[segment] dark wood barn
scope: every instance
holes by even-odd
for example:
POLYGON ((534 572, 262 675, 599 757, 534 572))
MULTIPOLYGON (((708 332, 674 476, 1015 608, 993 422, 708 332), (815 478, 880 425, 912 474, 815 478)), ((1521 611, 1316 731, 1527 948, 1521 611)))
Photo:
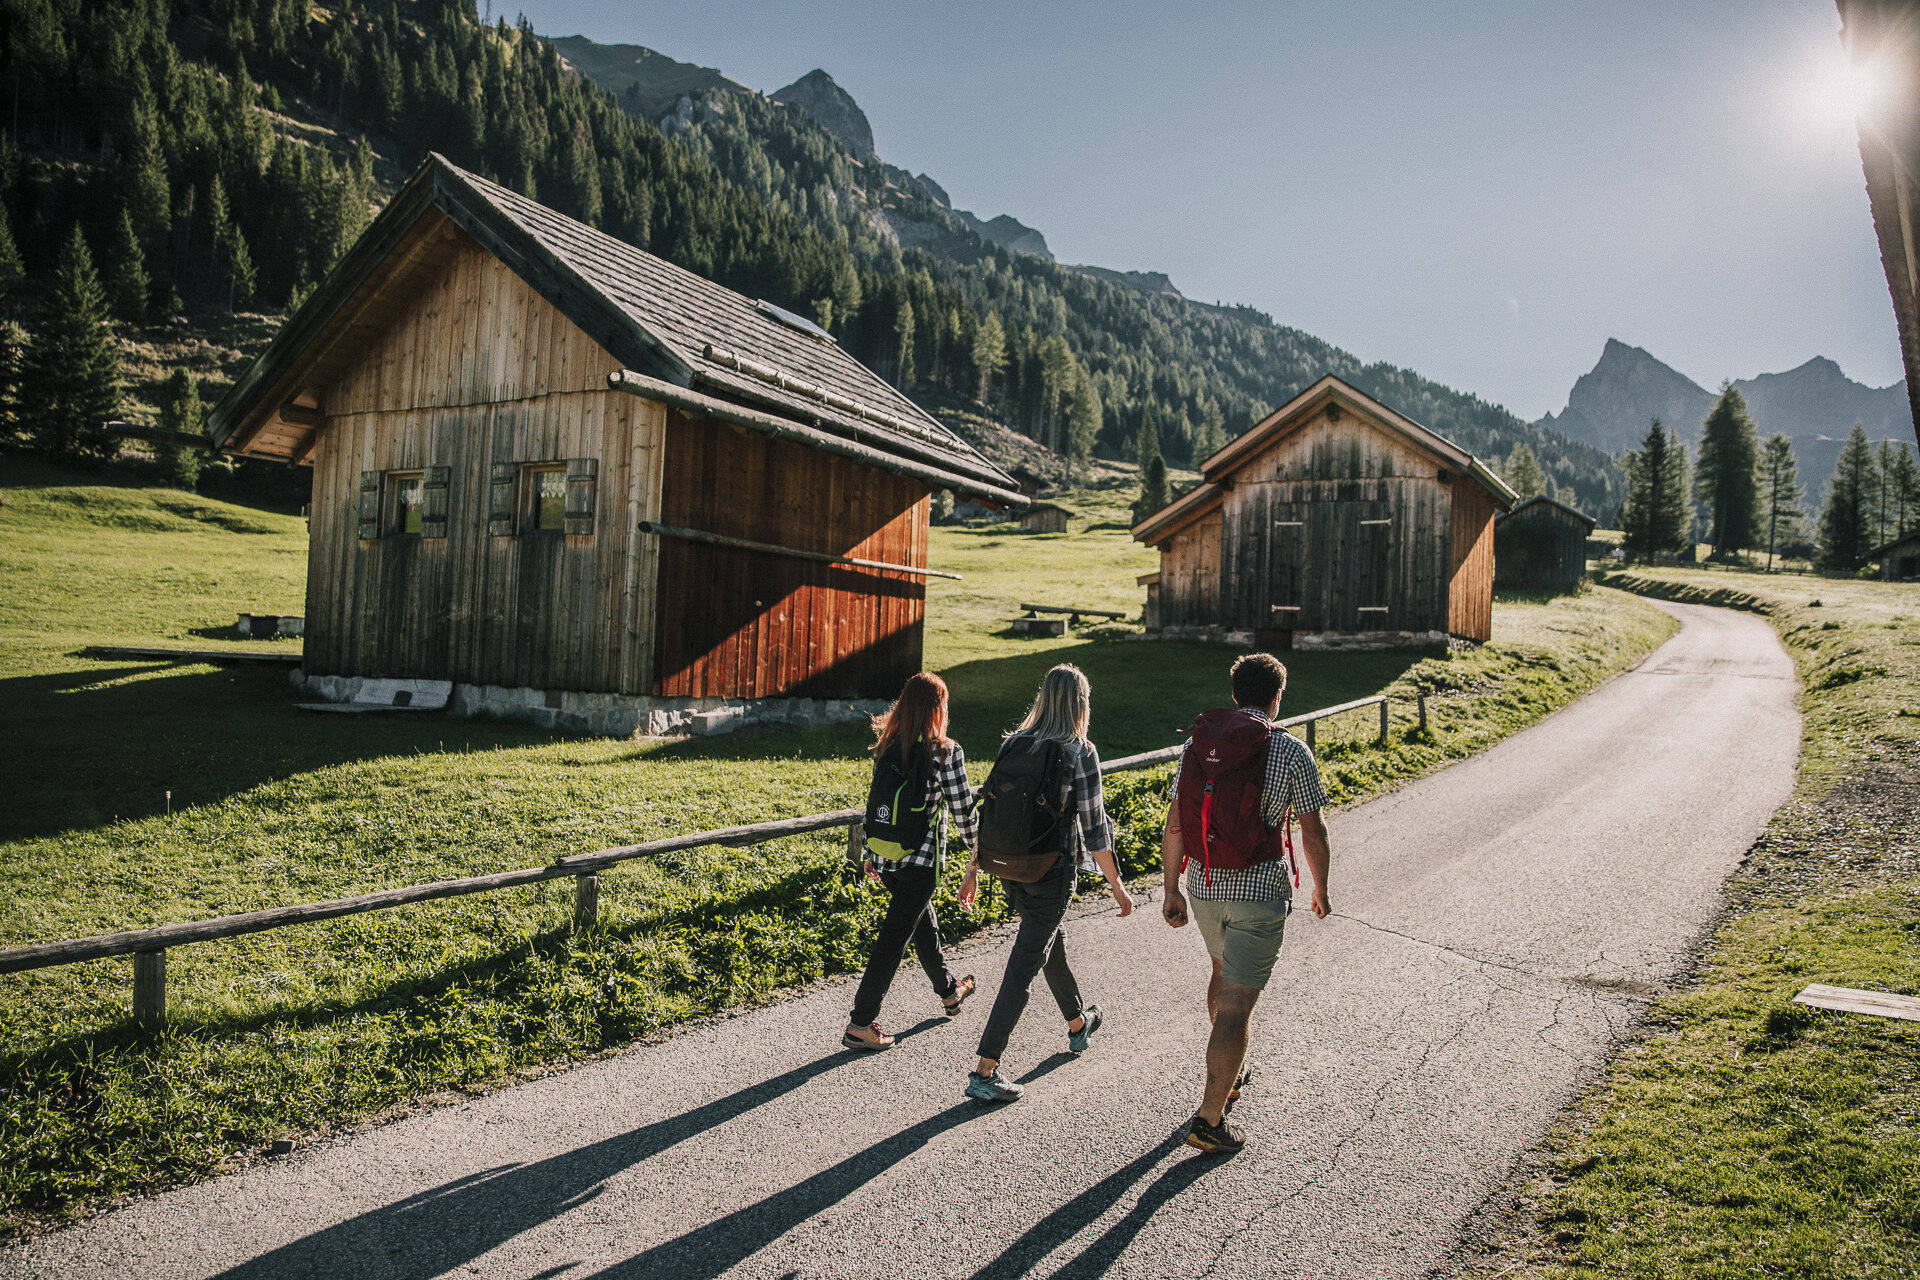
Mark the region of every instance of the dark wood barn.
POLYGON ((1889 581, 1909 581, 1920 580, 1920 531, 1914 531, 1874 549, 1866 559, 1880 563, 1882 579, 1889 581))
POLYGON ((1020 524, 1028 531, 1046 533, 1063 533, 1067 531, 1067 521, 1073 513, 1067 509, 1051 503, 1034 502, 1020 514, 1020 524))
POLYGON ((433 157, 418 171, 213 411, 210 428, 221 447, 314 468, 304 666, 308 679, 378 677, 454 680, 456 708, 511 711, 524 704, 553 712, 537 718, 609 731, 680 726, 718 700, 885 698, 920 664, 930 492, 940 487, 1023 506, 1012 480, 802 319, 730 291, 433 157))
POLYGON ((1576 509, 1542 494, 1522 501, 1509 512, 1495 519, 1495 587, 1525 590, 1571 591, 1585 579, 1589 537, 1598 522, 1576 509))
POLYGON ((1148 585, 1160 634, 1234 635, 1268 647, 1420 644, 1451 636, 1483 641, 1490 637, 1494 515, 1514 503, 1515 495, 1486 465, 1440 436, 1329 375, 1203 462, 1203 482, 1134 526, 1132 536, 1161 550, 1159 582, 1148 585))

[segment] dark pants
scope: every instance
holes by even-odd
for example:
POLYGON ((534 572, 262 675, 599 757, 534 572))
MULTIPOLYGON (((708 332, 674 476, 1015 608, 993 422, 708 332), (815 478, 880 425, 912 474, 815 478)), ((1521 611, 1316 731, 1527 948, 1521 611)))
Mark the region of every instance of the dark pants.
POLYGON ((1069 1022, 1081 1016, 1084 1010, 1078 986, 1069 966, 1061 923, 1072 900, 1077 871, 1065 856, 1044 878, 1030 885, 1003 881, 1010 908, 1022 917, 1007 966, 979 1044, 978 1056, 998 1061, 1026 1005, 1034 976, 1042 972, 1064 1018, 1069 1022))
POLYGON ((857 991, 851 1022, 862 1027, 877 1020, 882 1004, 910 941, 914 947, 921 965, 935 989, 943 998, 954 990, 955 980, 949 971, 941 947, 932 901, 937 879, 937 868, 910 865, 881 871, 881 880, 891 893, 891 900, 857 991))

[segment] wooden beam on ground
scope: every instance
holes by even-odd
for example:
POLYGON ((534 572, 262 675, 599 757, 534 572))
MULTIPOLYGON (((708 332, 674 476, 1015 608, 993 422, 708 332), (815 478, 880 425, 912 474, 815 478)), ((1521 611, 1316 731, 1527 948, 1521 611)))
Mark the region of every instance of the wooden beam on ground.
POLYGON ((1794 998, 1794 1003, 1824 1009, 1907 1020, 1920 1021, 1920 998, 1876 991, 1815 984, 1811 984, 1794 998))

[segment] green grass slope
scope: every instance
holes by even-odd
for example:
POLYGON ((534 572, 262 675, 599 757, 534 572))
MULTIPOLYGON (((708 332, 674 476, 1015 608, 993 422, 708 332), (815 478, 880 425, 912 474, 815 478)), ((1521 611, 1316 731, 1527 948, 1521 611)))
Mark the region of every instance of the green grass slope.
MULTIPOLYGON (((277 672, 83 658, 88 643, 220 644, 237 611, 297 611, 304 569, 303 522, 174 493, 16 469, 0 475, 0 778, 0 945, 105 932, 542 863, 563 853, 851 805, 865 789, 859 727, 744 732, 711 742, 574 739, 510 722, 308 716, 277 672)), ((627 864, 602 878, 600 928, 574 934, 565 883, 451 900, 172 950, 168 959, 170 1029, 148 1037, 129 1026, 130 960, 92 962, 0 978, 0 1233, 55 1220, 123 1194, 230 1167, 276 1137, 327 1130, 453 1090, 478 1089, 658 1034, 697 1014, 758 1001, 861 964, 881 898, 841 865, 839 836, 831 834, 627 864)), ((982 761, 1054 661, 1075 660, 1094 677, 1094 736, 1108 756, 1169 744, 1196 709, 1222 701, 1229 649, 1132 641, 1117 627, 1041 642, 1005 634, 1024 598, 1137 611, 1145 552, 1127 539, 1111 494, 1070 498, 1082 513, 1063 536, 943 527, 934 533, 933 563, 965 575, 930 591, 927 657, 951 679, 961 739, 982 761)), ((1295 654, 1288 709, 1323 706, 1384 687, 1403 701, 1388 748, 1374 747, 1367 715, 1325 729, 1320 754, 1336 800, 1354 800, 1474 750, 1552 710, 1643 655, 1671 630, 1664 614, 1617 592, 1591 592, 1555 602, 1501 602, 1494 643, 1462 656, 1295 654), (1410 697, 1430 693, 1434 731, 1413 732, 1410 697)), ((1153 867, 1165 770, 1111 785, 1125 863, 1135 875, 1153 867)), ((940 898, 944 927, 956 939, 997 916, 997 896, 973 919, 954 911, 950 884, 940 898)))

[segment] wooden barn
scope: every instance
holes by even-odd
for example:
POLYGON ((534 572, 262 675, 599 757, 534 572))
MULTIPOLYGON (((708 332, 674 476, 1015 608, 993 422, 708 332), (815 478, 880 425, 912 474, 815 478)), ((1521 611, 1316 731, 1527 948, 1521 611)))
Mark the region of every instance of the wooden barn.
POLYGON ((1267 647, 1379 647, 1433 643, 1452 637, 1481 641, 1490 637, 1495 513, 1509 509, 1517 497, 1490 468, 1447 440, 1329 375, 1203 462, 1201 483, 1134 526, 1133 537, 1160 550, 1158 581, 1148 581, 1148 615, 1160 635, 1226 636, 1267 647))
POLYGON ((304 677, 326 698, 347 699, 366 677, 453 681, 454 709, 514 714, 598 733, 728 728, 744 719, 848 713, 848 700, 890 698, 920 663, 931 491, 940 488, 1023 507, 1012 480, 801 318, 735 293, 433 157, 423 165, 215 408, 209 426, 222 448, 313 467, 304 677))
POLYGON ((1572 591, 1585 580, 1589 537, 1598 522, 1574 508, 1542 494, 1523 501, 1495 520, 1495 587, 1525 590, 1572 591))
POLYGON ((1868 553, 1867 560, 1880 563, 1882 579, 1889 581, 1920 581, 1920 529, 1890 541, 1868 553))
POLYGON ((1047 502, 1033 502, 1020 514, 1020 524, 1026 531, 1044 533, 1063 533, 1067 531, 1067 521, 1074 513, 1066 508, 1047 502))

